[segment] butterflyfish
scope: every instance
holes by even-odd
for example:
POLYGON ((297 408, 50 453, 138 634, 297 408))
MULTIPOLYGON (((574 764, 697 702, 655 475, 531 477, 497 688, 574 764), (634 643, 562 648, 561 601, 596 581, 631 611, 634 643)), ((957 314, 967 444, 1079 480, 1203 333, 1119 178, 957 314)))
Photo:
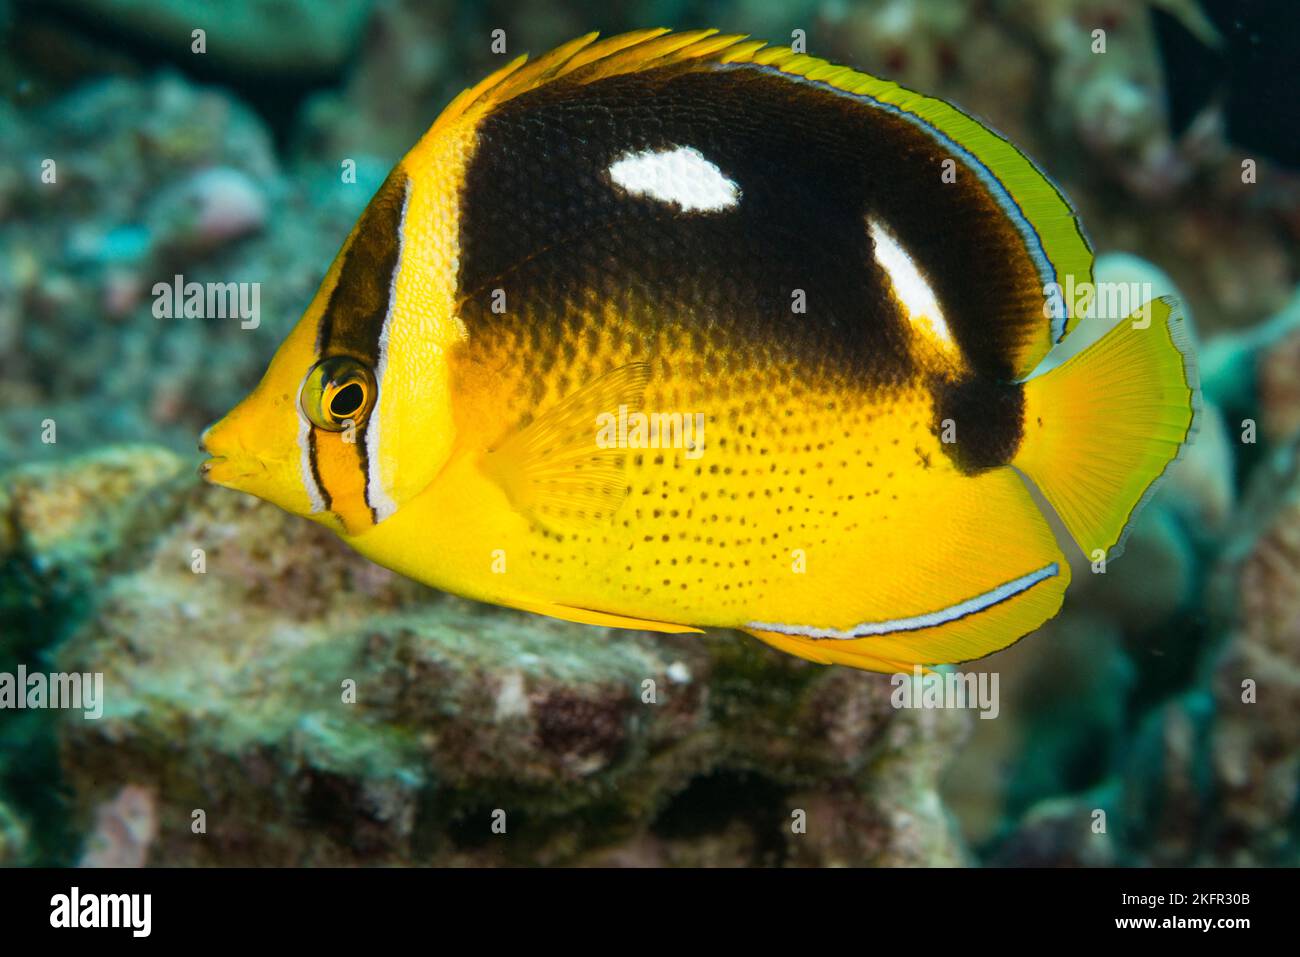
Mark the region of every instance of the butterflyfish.
POLYGON ((736 628, 806 660, 888 672, 977 659, 1010 645, 1059 611, 1071 570, 1043 509, 1049 507, 1090 562, 1116 558, 1135 512, 1192 434, 1197 390, 1186 322, 1172 300, 1148 301, 1082 353, 1041 375, 1042 359, 1086 317, 1094 256, 1072 208, 1050 179, 1006 139, 954 106, 864 73, 742 36, 650 30, 602 39, 588 34, 532 61, 522 56, 456 97, 380 186, 256 389, 202 437, 205 477, 326 525, 367 558, 425 584, 472 599, 576 622, 671 633, 736 628))

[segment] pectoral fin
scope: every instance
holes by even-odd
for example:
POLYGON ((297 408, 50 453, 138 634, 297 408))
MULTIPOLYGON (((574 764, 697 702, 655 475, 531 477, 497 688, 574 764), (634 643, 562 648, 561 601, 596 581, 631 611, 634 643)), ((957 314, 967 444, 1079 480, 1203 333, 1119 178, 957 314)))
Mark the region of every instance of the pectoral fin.
POLYGON ((646 363, 631 363, 602 375, 541 413, 531 423, 509 435, 484 457, 484 471, 500 484, 513 506, 541 525, 554 530, 587 528, 608 521, 629 494, 625 471, 626 449, 602 440, 601 424, 605 416, 617 416, 620 407, 636 408, 640 403, 651 371, 646 363))

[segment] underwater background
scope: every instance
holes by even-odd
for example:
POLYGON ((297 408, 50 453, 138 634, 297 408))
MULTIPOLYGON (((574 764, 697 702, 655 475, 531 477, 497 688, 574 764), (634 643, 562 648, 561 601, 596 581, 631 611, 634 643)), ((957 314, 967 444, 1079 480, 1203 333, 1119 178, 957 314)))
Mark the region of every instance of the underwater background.
POLYGON ((1295 4, 1118 0, 630 0, 536 3, 427 0, 0 0, 0 671, 103 673, 103 717, 72 710, 0 709, 0 864, 214 865, 433 864, 731 865, 1296 865, 1300 858, 1300 175, 1295 4), (996 718, 968 709, 897 709, 889 676, 807 664, 736 633, 679 636, 610 631, 506 611, 439 594, 365 561, 320 527, 198 479, 197 434, 253 387, 376 187, 452 96, 520 52, 538 53, 594 28, 607 33, 654 25, 721 28, 787 44, 801 30, 810 52, 951 100, 988 121, 1039 163, 1072 199, 1099 256, 1098 275, 1178 295, 1196 330, 1204 400, 1197 438, 1140 517, 1125 556, 1099 575, 1080 560, 1062 614, 1011 648, 970 668, 999 678, 996 718), (259 318, 158 318, 156 283, 257 283, 259 318))

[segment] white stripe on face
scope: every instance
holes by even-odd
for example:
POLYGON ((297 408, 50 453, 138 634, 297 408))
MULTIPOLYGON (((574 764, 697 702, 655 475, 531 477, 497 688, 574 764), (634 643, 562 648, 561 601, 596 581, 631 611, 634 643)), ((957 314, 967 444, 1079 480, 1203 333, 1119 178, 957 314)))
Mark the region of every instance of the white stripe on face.
POLYGON ((939 610, 921 615, 878 622, 861 623, 846 630, 764 622, 750 622, 746 628, 817 639, 847 640, 906 632, 943 625, 990 608, 1026 591, 1035 585, 1059 574, 1059 565, 1053 563, 1045 567, 998 586, 986 592, 939 610))
MULTIPOLYGON (((312 425, 300 407, 297 411, 299 422, 297 441, 300 451, 300 469, 302 483, 311 503, 311 513, 317 513, 325 510, 325 503, 323 495, 315 479, 311 458, 310 438, 312 425)), ((301 384, 298 392, 301 394, 301 384)))
POLYGON ((383 483, 380 439, 381 405, 383 394, 383 382, 387 365, 390 330, 397 294, 396 287, 402 266, 406 218, 410 195, 409 180, 405 188, 402 210, 397 232, 398 254, 389 285, 387 310, 378 340, 378 358, 375 370, 376 398, 367 421, 365 436, 368 468, 366 498, 373 512, 376 523, 382 522, 397 511, 397 505, 383 483))
POLYGON ((633 195, 644 196, 677 206, 685 211, 717 212, 737 205, 740 194, 738 185, 723 174, 717 165, 707 159, 696 149, 689 147, 678 147, 670 150, 649 150, 623 155, 610 166, 608 172, 614 183, 633 195))

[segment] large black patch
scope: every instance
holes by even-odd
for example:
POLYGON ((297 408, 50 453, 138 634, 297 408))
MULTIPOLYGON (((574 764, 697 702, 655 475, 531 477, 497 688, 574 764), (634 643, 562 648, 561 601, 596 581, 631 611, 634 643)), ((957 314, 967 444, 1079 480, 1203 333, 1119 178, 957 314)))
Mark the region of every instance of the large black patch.
POLYGON ((940 446, 961 471, 971 474, 1008 464, 1018 451, 1023 436, 1024 414, 1024 389, 1019 383, 1005 383, 985 378, 971 378, 958 383, 939 383, 934 388, 935 432, 943 439, 948 419, 953 423, 954 441, 940 446))
POLYGON ((912 377, 906 330, 872 251, 867 219, 877 216, 909 251, 933 286, 956 340, 981 376, 1010 380, 1012 348, 1044 320, 1040 280, 1017 231, 972 171, 958 161, 956 184, 942 182, 943 162, 953 155, 914 123, 846 95, 751 64, 693 72, 673 67, 610 78, 586 85, 555 83, 512 99, 483 120, 462 196, 460 286, 462 315, 470 326, 505 324, 536 348, 568 339, 596 301, 648 305, 635 319, 639 330, 671 323, 734 344, 762 344, 766 356, 806 361, 809 374, 836 374, 867 389, 912 377), (608 167, 628 152, 694 147, 741 187, 740 205, 720 212, 686 212, 654 199, 628 195, 610 182, 608 167), (500 317, 488 309, 492 288, 505 289, 510 308, 500 317), (805 291, 807 315, 791 313, 792 291, 805 291))

